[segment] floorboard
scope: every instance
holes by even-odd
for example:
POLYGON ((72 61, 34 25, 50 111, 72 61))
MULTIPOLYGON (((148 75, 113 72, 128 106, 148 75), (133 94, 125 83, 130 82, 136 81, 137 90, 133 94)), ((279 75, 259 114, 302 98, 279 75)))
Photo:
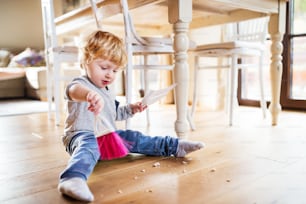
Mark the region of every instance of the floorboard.
MULTIPOLYGON (((227 116, 225 112, 201 110, 197 111, 195 118, 196 130, 188 132, 188 139, 204 141, 206 145, 204 149, 193 153, 184 158, 174 158, 152 157, 136 154, 129 155, 125 158, 111 161, 102 161, 98 163, 88 182, 90 188, 96 197, 94 203, 134 203, 157 204, 161 203, 174 204, 198 204, 207 203, 211 204, 280 203, 306 203, 305 191, 306 193, 306 129, 305 124, 306 114, 302 112, 295 112, 283 111, 280 116, 279 125, 271 127, 270 118, 262 119, 260 110, 256 108, 239 107, 235 114, 235 121, 232 127, 227 126, 227 116), (158 162, 159 166, 153 166, 158 162)), ((46 112, 27 115, 0 117, 0 203, 15 204, 49 203, 51 204, 82 203, 60 195, 57 190, 58 176, 65 167, 69 157, 61 143, 61 136, 63 132, 63 126, 54 126, 54 119, 48 120, 46 112)), ((146 125, 145 114, 138 115, 132 121, 132 128, 148 133, 150 135, 175 135, 173 124, 175 117, 175 107, 171 105, 163 106, 153 106, 151 111, 152 123, 149 129, 146 125)), ((123 127, 124 123, 118 123, 118 127, 123 127)))

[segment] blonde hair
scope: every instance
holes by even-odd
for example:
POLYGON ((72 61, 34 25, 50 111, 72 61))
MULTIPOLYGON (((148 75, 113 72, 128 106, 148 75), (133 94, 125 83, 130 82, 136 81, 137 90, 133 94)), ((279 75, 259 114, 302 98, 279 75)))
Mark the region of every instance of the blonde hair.
POLYGON ((87 64, 98 58, 101 59, 108 60, 115 64, 120 68, 122 68, 126 65, 127 59, 126 53, 125 49, 124 44, 120 38, 111 33, 99 30, 97 30, 89 35, 85 42, 84 46, 81 47, 82 51, 82 56, 80 57, 81 63, 81 67, 83 67, 87 64))

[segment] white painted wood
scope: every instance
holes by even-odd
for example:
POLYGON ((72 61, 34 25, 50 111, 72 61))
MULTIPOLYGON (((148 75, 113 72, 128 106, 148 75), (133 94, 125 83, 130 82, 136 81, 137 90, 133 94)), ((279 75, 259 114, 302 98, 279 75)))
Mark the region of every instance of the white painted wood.
MULTIPOLYGON (((257 68, 259 81, 261 97, 260 101, 264 119, 266 115, 266 102, 264 96, 264 91, 262 71, 263 67, 263 58, 265 46, 265 42, 267 35, 268 21, 268 17, 261 18, 238 22, 239 23, 232 23, 227 26, 227 31, 226 42, 200 45, 194 50, 195 60, 195 70, 196 74, 199 70, 216 69, 221 69, 226 68, 230 69, 230 83, 226 85, 230 87, 228 108, 229 112, 229 125, 232 126, 233 122, 233 116, 234 106, 237 96, 237 85, 238 69, 249 68, 257 68), (201 64, 199 58, 206 59, 211 58, 226 59, 231 63, 221 66, 220 64, 214 65, 201 64), (254 58, 254 63, 245 62, 246 58, 254 58), (240 59, 241 63, 238 63, 238 59, 240 59)), ((197 73, 194 82, 194 89, 191 116, 193 116, 195 112, 195 107, 197 103, 197 86, 199 78, 197 73)))
MULTIPOLYGON (((126 67, 126 100, 128 104, 133 102, 132 90, 134 82, 133 81, 133 71, 136 67, 144 72, 144 79, 145 83, 143 84, 145 93, 149 92, 148 81, 149 81, 148 72, 149 69, 156 70, 172 70, 174 66, 172 62, 166 65, 162 64, 156 65, 152 65, 148 64, 148 55, 173 55, 174 52, 173 47, 173 42, 172 38, 159 37, 155 37, 145 38, 138 35, 135 29, 131 16, 129 12, 129 6, 127 0, 121 0, 120 3, 121 3, 124 20, 125 36, 125 40, 128 57, 128 63, 126 67), (133 55, 142 56, 144 59, 144 63, 138 64, 133 63, 133 55)), ((147 125, 150 126, 149 108, 146 110, 147 114, 147 125)), ((126 128, 130 128, 130 119, 128 119, 126 124, 126 128)))
POLYGON ((188 132, 188 114, 187 110, 188 104, 188 93, 189 73, 188 56, 187 51, 189 47, 189 43, 188 32, 189 24, 192 19, 192 1, 177 0, 168 1, 169 15, 169 22, 173 24, 174 42, 175 60, 174 77, 175 83, 177 83, 175 90, 175 100, 177 111, 177 118, 175 122, 175 130, 179 138, 185 138, 187 137, 186 133, 188 132))
POLYGON ((54 97, 55 109, 55 124, 60 126, 61 120, 62 104, 63 98, 62 89, 62 82, 64 81, 71 80, 67 76, 63 77, 63 70, 61 70, 61 63, 66 62, 78 62, 78 48, 73 46, 59 46, 57 40, 57 36, 55 24, 54 19, 54 15, 53 0, 41 0, 41 4, 43 20, 44 35, 45 51, 47 71, 47 93, 49 112, 49 119, 51 119, 51 113, 54 111, 50 108, 54 97))
MULTIPOLYGON (((280 54, 282 49, 280 45, 281 40, 284 33, 286 0, 260 0, 256 1, 246 0, 239 1, 227 0, 195 0, 191 1, 183 0, 189 6, 183 7, 179 0, 170 0, 169 4, 163 3, 159 6, 168 6, 168 18, 171 19, 170 23, 173 24, 173 33, 178 36, 175 39, 184 41, 175 43, 175 48, 176 55, 175 60, 177 65, 175 68, 176 81, 185 74, 188 74, 188 65, 184 65, 185 60, 183 56, 185 52, 181 47, 186 45, 185 33, 189 31, 189 17, 185 17, 185 12, 190 15, 190 4, 197 5, 197 9, 192 10, 192 20, 190 28, 194 28, 206 26, 215 25, 231 22, 235 22, 247 19, 254 18, 266 15, 271 15, 269 27, 269 32, 272 38, 272 50, 274 50, 272 54, 271 71, 272 79, 271 83, 273 84, 272 91, 272 102, 270 106, 270 110, 272 114, 272 124, 275 125, 277 124, 278 113, 280 113, 281 107, 279 102, 280 82, 282 72, 281 61, 282 59, 280 54), (176 16, 180 16, 181 20, 185 19, 187 25, 181 25, 183 22, 175 22, 176 16), (176 4, 177 8, 183 8, 173 11, 172 4, 176 4), (220 9, 220 12, 213 12, 220 9)), ((66 28, 65 33, 74 32, 82 27, 92 14, 90 7, 84 7, 77 12, 73 12, 56 19, 56 23, 57 27, 66 28)), ((185 107, 188 93, 186 87, 178 86, 176 90, 177 113, 176 130, 179 136, 186 134, 188 129, 186 125, 186 121, 182 119, 187 111, 185 107), (177 100, 182 98, 182 102, 177 100)), ((147 12, 150 13, 150 8, 153 9, 154 16, 158 12, 163 11, 163 9, 156 9, 156 5, 164 1, 148 0, 144 1, 134 0, 128 0, 131 9, 142 7, 144 9, 149 9, 147 12)), ((105 13, 104 17, 114 16, 120 12, 120 7, 118 10, 118 4, 119 0, 105 0, 98 3, 99 7, 107 8, 106 6, 112 5, 113 9, 105 9, 105 13)), ((161 25, 159 31, 169 32, 165 26, 161 25)), ((149 21, 146 19, 139 18, 137 22, 149 21)), ((189 77, 185 75, 185 78, 180 83, 187 85, 184 81, 189 77)), ((166 19, 161 17, 157 19, 153 19, 155 23, 159 20, 166 19)), ((159 15, 163 16, 164 12, 159 15)), ((111 20, 108 24, 112 24, 111 20)), ((152 23, 145 23, 151 25, 152 23)), ((115 21, 120 26, 123 24, 119 24, 115 21)))

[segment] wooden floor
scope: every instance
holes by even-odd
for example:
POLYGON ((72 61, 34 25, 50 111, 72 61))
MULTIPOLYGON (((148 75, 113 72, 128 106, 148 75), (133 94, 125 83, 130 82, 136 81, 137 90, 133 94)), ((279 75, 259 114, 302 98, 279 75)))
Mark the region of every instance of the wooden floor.
MULTIPOLYGON (((289 204, 306 203, 306 113, 283 112, 280 116, 279 125, 274 127, 270 126, 270 118, 263 120, 259 108, 240 108, 235 112, 236 120, 233 127, 228 127, 226 123, 226 116, 224 112, 206 111, 197 111, 196 122, 197 130, 188 134, 190 140, 200 140, 206 143, 206 148, 194 153, 183 159, 171 158, 149 157, 138 155, 132 155, 120 160, 99 162, 88 182, 95 197, 95 203, 112 203, 119 204, 123 203, 168 204, 217 204, 265 204, 269 203, 278 204, 289 204), (160 166, 154 167, 155 162, 159 162, 160 166)), ((57 188, 59 174, 64 168, 69 158, 62 145, 60 138, 64 127, 56 127, 53 120, 47 120, 47 113, 5 117, 0 117, 0 204, 44 204, 81 203, 65 197, 58 193, 57 188)), ((147 131, 149 134, 174 135, 173 122, 175 118, 175 111, 174 106, 157 106, 152 112, 152 125, 150 129, 146 128, 144 115, 140 115, 133 119, 133 128, 143 131, 147 131)))

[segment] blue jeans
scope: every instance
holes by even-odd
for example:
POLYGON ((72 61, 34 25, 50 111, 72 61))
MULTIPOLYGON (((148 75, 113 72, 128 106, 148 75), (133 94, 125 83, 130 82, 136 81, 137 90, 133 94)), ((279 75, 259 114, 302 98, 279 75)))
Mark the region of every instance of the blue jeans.
MULTIPOLYGON (((61 173, 60 178, 61 181, 74 177, 80 177, 87 180, 89 176, 92 172, 96 164, 100 158, 100 155, 96 138, 94 134, 90 132, 81 132, 73 137, 68 146, 67 145, 66 150, 71 156, 71 157, 65 170, 61 173)), ((131 130, 118 130, 117 132, 123 140, 125 140, 129 146, 128 145, 129 152, 134 153, 138 153, 147 155, 152 156, 168 156, 175 155, 177 151, 178 142, 178 138, 167 136, 157 136, 153 137, 144 135, 140 132, 131 130)))

